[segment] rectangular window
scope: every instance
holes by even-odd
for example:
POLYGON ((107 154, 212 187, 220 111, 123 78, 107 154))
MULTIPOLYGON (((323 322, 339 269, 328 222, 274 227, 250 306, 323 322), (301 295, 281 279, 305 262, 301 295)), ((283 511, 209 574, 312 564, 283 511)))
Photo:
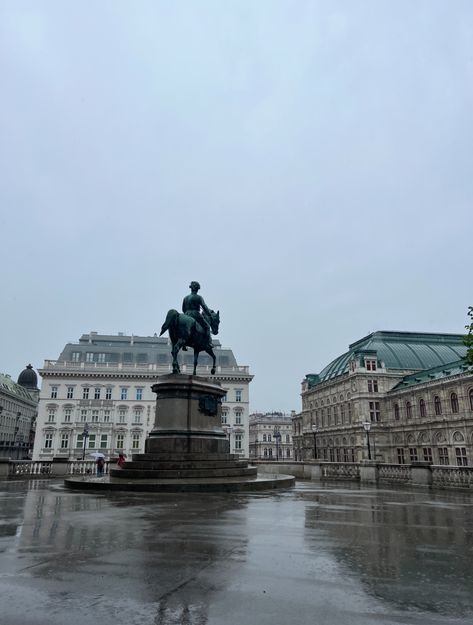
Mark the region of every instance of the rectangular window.
POLYGON ((110 421, 110 410, 104 410, 104 417, 103 419, 104 423, 109 423, 110 421))
POLYGON ((87 412, 89 412, 85 409, 82 409, 81 412, 81 422, 86 422, 87 420, 87 412))
POLYGON ((376 371, 377 367, 377 360, 375 359, 365 359, 365 366, 366 370, 371 371, 376 371))
POLYGON ((111 387, 107 387, 106 390, 105 399, 107 400, 111 400, 112 398, 112 389, 111 387))
POLYGON ((49 433, 45 435, 45 439, 44 448, 47 449, 52 449, 53 435, 52 433, 49 433))
POLYGON ((89 434, 88 439, 88 448, 90 449, 94 449, 96 446, 96 435, 94 434, 89 434))
POLYGON ((62 434, 61 439, 61 449, 67 449, 69 446, 69 434, 65 433, 66 434, 62 434))
POLYGON ((241 450, 242 448, 242 435, 240 434, 235 434, 235 446, 234 444, 235 450, 241 450))
POLYGON ((126 412, 124 409, 120 409, 119 412, 119 423, 124 424, 126 420, 126 412))
POLYGON ((87 352, 86 355, 86 362, 90 363, 94 361, 94 354, 90 352, 87 352))
POLYGON ((417 448, 409 448, 410 461, 411 463, 414 462, 418 461, 418 459, 417 448))
POLYGON ((221 401, 223 402, 227 402, 227 392, 229 392, 225 389, 226 391, 225 395, 222 397, 221 401))
POLYGON ((442 465, 449 465, 449 459, 448 448, 446 447, 439 447, 438 450, 439 464, 442 465))
POLYGON ((372 422, 376 423, 380 421, 380 402, 378 401, 370 401, 369 404, 369 408, 370 418, 371 422, 372 422))
POLYGON ((79 362, 80 360, 80 352, 72 352, 72 362, 79 362))
POLYGON ((141 401, 143 397, 143 389, 139 388, 137 389, 136 390, 136 399, 137 401, 141 401))
POLYGON ((82 434, 78 434, 77 436, 76 443, 76 448, 79 449, 83 448, 83 436, 82 434))
POLYGON ((135 409, 134 412, 133 416, 133 420, 135 424, 140 424, 141 422, 141 417, 142 411, 139 409, 135 409))
POLYGON ((370 379, 367 381, 368 387, 368 392, 373 393, 377 393, 378 391, 378 381, 375 379, 370 379))
POLYGON ((84 387, 83 390, 83 399, 89 399, 89 387, 84 387))
POLYGON ((97 361, 100 363, 105 363, 106 361, 106 354, 104 353, 99 353, 97 356, 97 361))
POLYGON ((91 419, 92 422, 97 423, 99 420, 99 410, 92 410, 92 414, 91 419))
POLYGON ((57 394, 58 388, 57 386, 51 386, 51 395, 50 395, 52 399, 56 399, 57 398, 57 394))
POLYGON ((424 448, 423 449, 423 459, 425 462, 429 462, 432 463, 433 461, 432 450, 430 447, 426 447, 424 448))
POLYGON ((94 398, 95 400, 99 400, 100 398, 101 391, 100 387, 96 387, 94 390, 94 398))
POLYGON ((222 412, 222 415, 221 420, 222 424, 227 424, 227 412, 222 412))
POLYGON ((458 466, 468 466, 468 463, 466 449, 465 447, 456 447, 455 450, 457 465, 458 466))
POLYGON ((48 414, 48 422, 54 422, 55 420, 55 409, 49 409, 48 414))
POLYGON ((120 396, 121 400, 127 400, 128 389, 122 387, 120 396))
POLYGON ((106 449, 108 445, 108 438, 107 434, 102 434, 100 438, 100 448, 102 449, 106 449))
POLYGON ((241 413, 236 413, 235 418, 235 424, 237 425, 241 425, 242 420, 241 417, 241 413))
POLYGON ((74 387, 70 386, 68 387, 67 388, 67 399, 73 399, 74 389, 74 387))
POLYGON ((140 435, 138 434, 133 434, 132 439, 132 449, 139 449, 140 443, 140 435))
POLYGON ((72 410, 73 409, 67 408, 66 408, 64 412, 64 421, 68 423, 70 423, 71 422, 72 410))
POLYGON ((235 392, 235 401, 237 402, 241 402, 242 400, 242 390, 238 389, 236 389, 235 392))
POLYGON ((118 449, 123 449, 124 447, 124 434, 117 434, 116 443, 118 449))
POLYGON ((405 464, 405 458, 404 449, 402 448, 397 448, 397 452, 398 464, 405 464))

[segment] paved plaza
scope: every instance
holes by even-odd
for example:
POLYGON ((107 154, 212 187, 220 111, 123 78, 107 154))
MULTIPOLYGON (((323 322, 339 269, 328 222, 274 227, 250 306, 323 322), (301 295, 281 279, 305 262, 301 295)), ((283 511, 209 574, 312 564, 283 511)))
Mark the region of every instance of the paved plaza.
POLYGON ((292 490, 250 494, 85 494, 64 490, 60 481, 1 482, 0 625, 77 625, 87 623, 139 625, 238 625, 244 624, 399 625, 471 624, 473 620, 473 498, 469 493, 368 487, 352 483, 299 482, 292 490))

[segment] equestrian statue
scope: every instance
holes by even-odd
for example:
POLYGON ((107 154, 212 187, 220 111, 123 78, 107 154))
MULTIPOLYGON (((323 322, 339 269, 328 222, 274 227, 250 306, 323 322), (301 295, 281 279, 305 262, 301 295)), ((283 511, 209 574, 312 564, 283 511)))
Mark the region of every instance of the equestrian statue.
POLYGON ((215 375, 216 357, 213 350, 211 333, 217 336, 220 322, 219 311, 215 312, 207 307, 203 298, 198 293, 201 284, 193 280, 190 285, 191 293, 184 298, 181 313, 174 309, 169 310, 164 323, 161 329, 160 336, 168 329, 172 345, 172 361, 173 373, 180 373, 177 357, 180 350, 187 351, 187 347, 192 347, 194 351, 194 364, 193 375, 196 375, 197 364, 200 351, 204 351, 211 356, 213 363, 210 374, 215 375))

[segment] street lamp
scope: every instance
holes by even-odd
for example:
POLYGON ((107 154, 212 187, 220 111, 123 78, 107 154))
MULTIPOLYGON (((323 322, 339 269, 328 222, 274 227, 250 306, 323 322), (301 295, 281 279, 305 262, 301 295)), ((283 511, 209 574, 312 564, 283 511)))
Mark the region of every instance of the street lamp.
POLYGON ((316 435, 318 431, 318 428, 316 424, 312 424, 311 427, 313 433, 314 443, 314 458, 316 461, 317 457, 317 452, 316 439, 316 435))
POLYGON ((228 436, 229 447, 229 451, 231 451, 231 433, 233 432, 233 428, 232 426, 228 426, 226 429, 226 432, 228 436))
POLYGON ((366 433, 367 440, 368 458, 370 460, 371 460, 371 456, 370 441, 369 434, 371 427, 371 422, 369 421, 364 421, 362 424, 364 429, 366 433))
POLYGON ((83 453, 82 460, 86 459, 85 458, 85 454, 86 446, 87 439, 89 435, 89 430, 87 422, 84 425, 84 429, 82 434, 83 438, 83 453))
POLYGON ((279 458, 279 448, 281 440, 281 434, 277 428, 275 425, 275 427, 273 433, 276 443, 276 459, 278 462, 279 458))

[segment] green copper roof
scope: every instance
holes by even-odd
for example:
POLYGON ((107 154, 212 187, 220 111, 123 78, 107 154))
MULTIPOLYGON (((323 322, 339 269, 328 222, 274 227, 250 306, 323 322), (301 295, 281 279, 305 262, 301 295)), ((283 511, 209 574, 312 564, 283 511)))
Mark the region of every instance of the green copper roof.
POLYGON ((0 391, 7 392, 23 400, 34 402, 33 398, 30 394, 27 389, 13 381, 10 377, 4 374, 0 374, 0 391))
POLYGON ((458 375, 467 371, 473 371, 473 366, 466 364, 464 360, 458 360, 458 361, 430 369, 405 376, 391 391, 398 390, 401 388, 408 387, 427 382, 441 379, 449 377, 449 376, 458 375))
POLYGON ((466 348, 463 343, 463 335, 404 332, 377 331, 357 341, 349 346, 349 351, 341 355, 324 368, 320 374, 308 374, 306 378, 310 386, 329 380, 348 372, 349 362, 354 358, 360 358, 360 362, 365 356, 373 355, 377 357, 378 361, 384 363, 385 369, 404 370, 424 370, 445 365, 463 358, 466 352, 466 348))

